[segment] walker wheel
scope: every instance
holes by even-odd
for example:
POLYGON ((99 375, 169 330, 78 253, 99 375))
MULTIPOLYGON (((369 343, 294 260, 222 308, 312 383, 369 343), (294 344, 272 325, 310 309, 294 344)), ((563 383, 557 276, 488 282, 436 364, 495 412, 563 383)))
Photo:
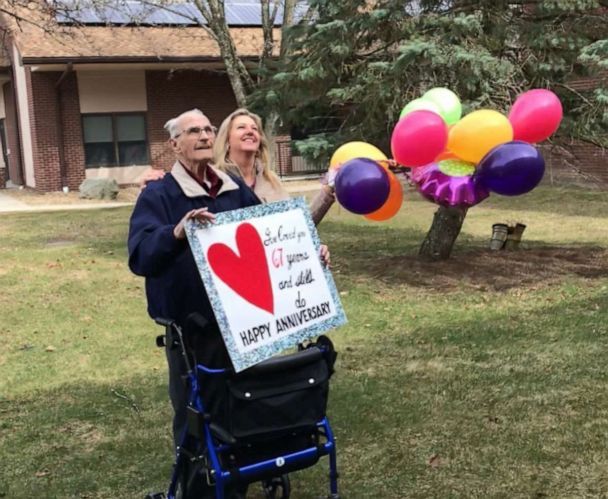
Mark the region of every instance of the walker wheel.
POLYGON ((265 499, 288 499, 290 496, 290 483, 289 476, 285 474, 262 482, 263 490, 265 495, 265 499))

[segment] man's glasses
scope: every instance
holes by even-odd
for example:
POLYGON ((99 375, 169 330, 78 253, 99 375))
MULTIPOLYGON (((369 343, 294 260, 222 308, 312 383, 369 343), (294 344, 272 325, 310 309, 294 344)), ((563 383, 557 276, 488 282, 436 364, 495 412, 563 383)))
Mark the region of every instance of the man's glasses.
POLYGON ((176 138, 183 134, 185 134, 189 136, 193 136, 200 137, 204 131, 207 136, 214 136, 217 132, 217 128, 212 126, 198 127, 200 126, 194 126, 183 130, 172 138, 176 138))

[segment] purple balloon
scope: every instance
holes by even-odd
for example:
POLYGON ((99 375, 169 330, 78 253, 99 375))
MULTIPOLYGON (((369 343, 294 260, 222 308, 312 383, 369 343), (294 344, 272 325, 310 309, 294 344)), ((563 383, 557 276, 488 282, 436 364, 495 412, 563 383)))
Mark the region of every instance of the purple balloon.
POLYGON ((540 152, 533 146, 526 142, 520 141, 512 141, 495 147, 480 161, 476 175, 479 182, 491 191, 501 195, 510 196, 520 195, 530 191, 539 184, 544 174, 545 162, 540 152))
POLYGON ((380 208, 388 198, 390 187, 389 177, 384 168, 374 161, 366 158, 355 158, 346 162, 340 167, 335 179, 335 190, 338 201, 347 210, 357 214, 368 214, 380 208))
POLYGON ((437 163, 432 163, 426 166, 412 169, 412 179, 417 186, 418 190, 423 197, 437 204, 447 206, 462 206, 471 207, 481 202, 489 196, 488 190, 477 182, 473 175, 457 177, 449 176, 440 171, 437 163))

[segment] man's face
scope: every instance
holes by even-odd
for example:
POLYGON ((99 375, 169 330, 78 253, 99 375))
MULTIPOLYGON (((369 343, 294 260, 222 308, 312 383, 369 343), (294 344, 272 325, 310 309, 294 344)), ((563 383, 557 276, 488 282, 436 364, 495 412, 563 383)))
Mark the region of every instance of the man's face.
POLYGON ((215 136, 215 130, 207 118, 195 113, 185 115, 180 119, 178 129, 179 133, 177 137, 171 139, 171 144, 174 152, 179 159, 188 166, 209 161, 212 157, 212 149, 215 136))

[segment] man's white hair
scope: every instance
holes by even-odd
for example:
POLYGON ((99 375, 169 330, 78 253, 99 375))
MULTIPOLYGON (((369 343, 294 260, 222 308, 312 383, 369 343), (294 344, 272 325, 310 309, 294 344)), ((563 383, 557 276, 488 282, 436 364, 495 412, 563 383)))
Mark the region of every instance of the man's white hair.
POLYGON ((207 118, 202 111, 196 108, 189 110, 182 113, 176 117, 169 120, 164 124, 164 129, 170 134, 170 138, 174 138, 178 135, 183 131, 180 127, 180 121, 184 116, 193 114, 198 115, 204 118, 207 118))

